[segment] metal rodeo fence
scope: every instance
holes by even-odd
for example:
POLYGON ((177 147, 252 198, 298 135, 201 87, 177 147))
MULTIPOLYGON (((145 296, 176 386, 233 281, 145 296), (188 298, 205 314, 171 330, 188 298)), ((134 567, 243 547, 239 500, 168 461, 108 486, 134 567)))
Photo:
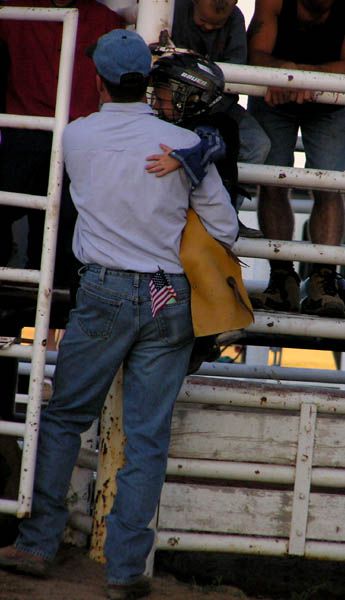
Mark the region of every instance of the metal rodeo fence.
POLYGON ((23 438, 23 452, 18 500, 0 499, 0 513, 15 514, 19 517, 30 515, 40 413, 51 300, 52 294, 54 267, 61 185, 63 172, 63 163, 61 139, 64 127, 68 120, 74 53, 78 16, 78 11, 74 9, 54 9, 1 7, 0 18, 8 20, 12 19, 30 21, 36 20, 47 21, 61 21, 63 25, 59 76, 57 90, 55 118, 11 115, 0 114, 0 126, 47 130, 53 133, 48 192, 46 197, 0 192, 0 204, 27 207, 45 211, 45 221, 41 265, 40 270, 0 268, 0 280, 38 284, 38 292, 35 325, 35 335, 32 347, 15 343, 0 350, 0 357, 14 357, 26 359, 31 358, 31 370, 25 424, 17 422, 0 421, 0 433, 23 438))
MULTIPOLYGON (((163 550, 199 550, 274 555, 298 555, 312 558, 345 559, 345 509, 343 491, 345 484, 345 456, 343 448, 345 409, 342 373, 311 370, 274 368, 233 364, 204 366, 199 374, 187 378, 179 396, 173 418, 172 435, 167 475, 156 520, 157 538, 156 548, 163 550)), ((0 511, 16 513, 20 516, 29 512, 40 402, 40 387, 44 366, 44 341, 47 331, 52 269, 48 256, 55 243, 55 232, 46 231, 41 272, 5 271, 6 278, 40 282, 37 329, 34 348, 27 422, 24 441, 23 472, 19 502, 1 501, 0 511)), ((122 465, 124 440, 121 428, 121 373, 109 393, 105 408, 98 453, 80 451, 79 464, 98 471, 93 524, 92 557, 102 561, 104 517, 111 505, 116 484, 109 475, 122 465)), ((318 90, 318 101, 345 103, 345 80, 344 76, 220 64, 232 92, 261 94, 272 81, 277 85, 318 90)), ((345 248, 311 244, 307 242, 239 239, 234 250, 241 257, 288 259, 345 265, 345 248)), ((261 334, 301 336, 308 338, 342 340, 345 336, 345 320, 264 312, 256 314, 256 321, 247 331, 261 334)), ((239 164, 240 182, 310 189, 345 190, 344 173, 239 164)), ((56 154, 52 153, 52 169, 48 199, 35 199, 36 207, 47 208, 47 220, 57 202, 56 184, 61 174, 60 136, 66 117, 66 105, 61 96, 62 85, 69 91, 70 66, 67 59, 66 46, 61 65, 58 99, 60 120, 40 120, 34 125, 54 128, 56 154)), ((174 0, 139 0, 137 29, 149 43, 158 41, 160 30, 171 29, 174 0)), ((74 10, 57 11, 64 20, 64 36, 69 25, 71 45, 75 29, 74 10)), ((87 532, 91 532, 92 520, 87 515, 73 514, 71 524, 87 532)), ((0 432, 24 435, 22 424, 2 423, 0 432)), ((5 356, 28 356, 30 349, 15 346, 3 351, 5 356)), ((225 343, 230 342, 231 334, 224 333, 219 339, 225 343)), ((0 200, 14 202, 12 196, 1 193, 0 200)), ((8 124, 11 117, 2 115, 0 124, 8 124)), ((54 15, 54 10, 43 12, 54 15)))
MULTIPOLYGON (((209 377, 193 376, 188 378, 181 392, 174 415, 167 481, 164 488, 159 509, 157 547, 166 550, 201 550, 273 555, 298 555, 312 558, 345 559, 344 505, 342 492, 345 481, 342 435, 345 407, 344 393, 339 389, 276 383, 248 382, 248 377, 308 381, 341 382, 342 373, 318 373, 300 369, 272 369, 242 365, 204 365, 201 372, 209 377), (241 378, 234 382, 228 376, 241 378), (243 372, 235 374, 237 367, 243 372)), ((341 76, 224 64, 220 64, 226 77, 228 91, 263 95, 269 84, 318 90, 317 101, 344 104, 345 78, 341 76)), ((344 191, 345 187, 345 173, 289 168, 257 166, 239 164, 240 182, 302 188, 344 191)), ((297 260, 344 265, 345 249, 300 242, 239 239, 234 250, 242 257, 297 260)), ((251 332, 339 339, 344 339, 345 322, 341 320, 264 312, 255 314, 255 323, 247 329, 251 332)), ((232 338, 225 332, 219 339, 224 342, 232 338)))

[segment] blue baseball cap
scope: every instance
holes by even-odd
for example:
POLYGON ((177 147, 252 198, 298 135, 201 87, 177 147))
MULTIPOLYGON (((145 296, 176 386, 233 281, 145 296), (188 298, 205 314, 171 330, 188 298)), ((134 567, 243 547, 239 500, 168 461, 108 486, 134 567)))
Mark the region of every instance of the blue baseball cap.
POLYGON ((87 54, 92 57, 98 72, 104 79, 114 84, 120 84, 122 75, 133 74, 137 74, 143 77, 148 77, 150 71, 152 58, 150 50, 142 37, 134 31, 123 29, 115 29, 100 37, 95 45, 87 49, 87 54))

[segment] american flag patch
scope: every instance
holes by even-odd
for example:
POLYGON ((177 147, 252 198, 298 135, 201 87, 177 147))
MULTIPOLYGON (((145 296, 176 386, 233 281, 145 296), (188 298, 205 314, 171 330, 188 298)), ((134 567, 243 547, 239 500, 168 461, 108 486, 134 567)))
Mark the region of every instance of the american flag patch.
POLYGON ((171 304, 176 302, 177 295, 169 280, 167 276, 163 270, 159 268, 159 269, 153 276, 149 283, 149 287, 151 300, 151 308, 153 317, 167 304, 171 304))

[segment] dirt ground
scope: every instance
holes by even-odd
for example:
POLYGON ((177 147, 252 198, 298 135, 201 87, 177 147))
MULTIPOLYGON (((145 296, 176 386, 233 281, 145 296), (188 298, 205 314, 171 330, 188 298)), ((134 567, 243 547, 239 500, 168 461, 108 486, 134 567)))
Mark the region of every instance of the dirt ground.
MULTIPOLYGON (((203 554, 201 558, 195 554, 174 553, 174 557, 165 552, 160 559, 158 552, 156 571, 153 580, 153 590, 149 600, 345 600, 345 569, 342 564, 323 561, 308 561, 301 559, 273 559, 249 557, 207 556, 203 554), (201 570, 209 583, 202 585, 201 570), (235 585, 227 585, 230 579, 235 585), (174 575, 177 571, 178 579, 174 575)), ((67 547, 62 550, 48 578, 40 579, 8 572, 0 571, 0 600, 106 600, 106 589, 103 565, 90 560, 86 551, 73 547, 67 547)))
MULTIPOLYGON (((156 568, 150 600, 345 600, 345 567, 340 563, 332 563, 325 561, 308 561, 301 559, 284 559, 206 555, 199 556, 195 553, 165 553, 159 553, 155 562, 156 568), (202 572, 208 583, 201 586, 202 572)), ((59 554, 57 562, 53 565, 49 578, 40 579, 8 572, 0 571, 0 600, 106 600, 106 590, 104 570, 103 565, 90 560, 85 549, 66 547, 59 554)))
MULTIPOLYGON (((0 571, 0 600, 106 600, 104 570, 103 566, 89 559, 85 551, 74 548, 64 551, 58 562, 52 569, 51 575, 46 579, 39 579, 29 576, 0 571)), ((201 586, 179 582, 174 576, 159 571, 153 579, 153 590, 149 600, 255 600, 246 595, 240 590, 230 586, 201 586)))

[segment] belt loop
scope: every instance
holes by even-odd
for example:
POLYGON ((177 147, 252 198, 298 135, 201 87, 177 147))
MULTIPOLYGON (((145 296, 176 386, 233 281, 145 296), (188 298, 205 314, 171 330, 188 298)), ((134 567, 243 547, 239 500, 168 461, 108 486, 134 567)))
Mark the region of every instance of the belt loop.
POLYGON ((140 282, 140 274, 138 272, 134 272, 133 275, 134 275, 133 280, 133 284, 134 288, 139 288, 140 282))
POLYGON ((107 268, 103 266, 104 267, 101 267, 99 274, 99 282, 103 284, 104 282, 105 277, 107 268))

